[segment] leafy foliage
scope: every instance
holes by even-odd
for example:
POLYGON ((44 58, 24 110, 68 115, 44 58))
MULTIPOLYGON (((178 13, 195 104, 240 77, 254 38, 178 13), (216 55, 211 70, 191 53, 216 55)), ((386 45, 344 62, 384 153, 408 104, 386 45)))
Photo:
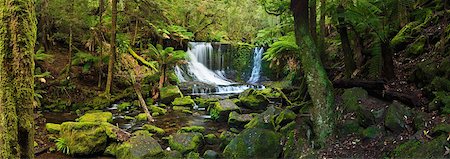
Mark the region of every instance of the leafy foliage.
POLYGON ((90 53, 79 51, 80 52, 76 53, 72 60, 72 65, 81 65, 83 73, 85 73, 89 72, 89 70, 99 62, 107 63, 107 62, 109 58, 108 56, 95 56, 90 53))
POLYGON ((277 42, 273 43, 270 47, 264 54, 264 55, 263 59, 267 61, 271 62, 271 66, 279 66, 283 67, 286 65, 288 66, 290 70, 296 70, 296 69, 298 65, 300 49, 298 45, 296 44, 295 37, 293 34, 289 34, 291 35, 281 37, 277 42))
POLYGON ((62 153, 70 155, 70 153, 71 155, 70 150, 67 144, 67 140, 63 138, 59 138, 55 140, 56 142, 55 144, 58 151, 62 152, 62 153))

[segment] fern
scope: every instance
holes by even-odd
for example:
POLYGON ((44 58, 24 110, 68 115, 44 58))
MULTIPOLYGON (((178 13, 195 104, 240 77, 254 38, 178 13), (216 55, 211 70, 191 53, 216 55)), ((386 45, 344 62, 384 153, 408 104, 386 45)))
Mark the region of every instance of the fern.
MULTIPOLYGON (((277 42, 273 43, 270 47, 264 54, 263 59, 267 61, 271 62, 271 65, 283 66, 287 64, 288 62, 286 61, 298 61, 299 57, 298 54, 300 50, 299 46, 296 44, 295 37, 292 33, 290 35, 282 37, 277 42)), ((294 69, 294 68, 296 64, 292 63, 289 63, 290 67, 290 69, 294 69)))
POLYGON ((67 140, 63 138, 59 138, 54 141, 56 141, 55 145, 56 145, 57 150, 65 154, 70 155, 70 150, 67 144, 67 140))
POLYGON ((380 43, 378 40, 374 45, 371 50, 372 58, 368 61, 369 63, 369 77, 375 79, 379 77, 381 73, 383 64, 382 61, 382 55, 380 43))
POLYGON ((53 55, 48 54, 44 53, 44 50, 42 49, 40 49, 35 53, 34 58, 35 60, 40 61, 46 61, 46 60, 50 62, 53 62, 54 61, 53 56, 53 55))
POLYGON ((83 52, 79 51, 81 52, 76 53, 72 60, 72 65, 81 65, 83 73, 85 73, 89 71, 91 67, 101 61, 104 61, 104 58, 102 57, 95 56, 89 53, 83 52))

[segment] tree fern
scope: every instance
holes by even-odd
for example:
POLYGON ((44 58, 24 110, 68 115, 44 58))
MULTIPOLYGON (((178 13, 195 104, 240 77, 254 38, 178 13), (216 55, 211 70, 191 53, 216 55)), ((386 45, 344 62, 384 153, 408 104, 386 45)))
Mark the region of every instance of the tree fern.
MULTIPOLYGON (((300 51, 299 47, 296 43, 295 38, 293 34, 289 34, 291 35, 281 37, 277 42, 273 43, 270 47, 264 54, 263 59, 267 61, 271 62, 271 66, 275 65, 278 66, 283 66, 287 64, 287 61, 296 61, 300 60, 298 55, 300 51), (294 59, 296 60, 291 60, 294 59)), ((290 65, 290 69, 293 70, 296 64, 292 63, 290 65)))
POLYGON ((369 67, 368 69, 369 73, 369 77, 372 78, 377 79, 381 74, 382 69, 383 65, 382 59, 382 55, 380 43, 379 41, 376 41, 372 48, 371 47, 371 52, 372 58, 368 61, 369 67))

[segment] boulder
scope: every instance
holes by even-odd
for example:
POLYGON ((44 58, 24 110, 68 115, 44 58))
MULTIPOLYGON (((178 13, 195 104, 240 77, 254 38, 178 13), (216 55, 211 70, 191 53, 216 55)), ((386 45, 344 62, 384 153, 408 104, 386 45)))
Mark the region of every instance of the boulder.
POLYGON ((246 128, 258 128, 269 129, 274 130, 276 126, 277 126, 275 122, 276 118, 281 111, 282 113, 282 110, 273 106, 269 107, 268 106, 267 110, 253 118, 249 123, 244 126, 246 128))
POLYGON ((215 119, 221 121, 227 121, 229 114, 232 111, 240 111, 240 108, 230 99, 225 99, 227 100, 222 100, 218 102, 215 103, 214 106, 209 108, 209 112, 211 116, 212 119, 215 119))
POLYGON ((139 131, 139 133, 135 133, 135 136, 132 137, 127 141, 120 145, 117 149, 116 153, 116 157, 119 159, 140 159, 158 156, 162 154, 163 150, 158 142, 154 139, 150 133, 143 131, 139 131))
POLYGON ((212 145, 217 143, 218 141, 218 139, 216 135, 214 134, 208 134, 204 136, 205 142, 208 144, 212 145))
POLYGON ((94 112, 92 113, 87 113, 79 118, 78 117, 77 121, 82 122, 112 122, 113 119, 112 118, 113 116, 111 112, 94 112))
POLYGON ((156 126, 147 124, 146 123, 143 127, 142 125, 142 129, 143 129, 151 133, 164 134, 165 132, 165 130, 156 126))
POLYGON ((253 128, 251 129, 247 129, 243 131, 226 146, 223 152, 224 158, 278 158, 281 152, 282 152, 282 148, 280 144, 281 139, 281 135, 272 131, 265 129, 253 128))
POLYGON ((251 114, 239 114, 238 112, 234 111, 230 113, 228 119, 228 123, 230 126, 237 127, 242 127, 246 124, 250 122, 253 118, 253 115, 251 114))
POLYGON ((176 98, 182 97, 183 96, 178 86, 173 85, 175 86, 171 86, 163 87, 160 91, 160 96, 161 102, 165 104, 169 104, 176 98))
POLYGON ((361 104, 360 106, 359 100, 361 100, 368 97, 368 92, 365 90, 361 88, 356 87, 354 88, 346 89, 343 94, 342 96, 343 102, 345 109, 346 112, 354 112, 359 110, 360 108, 361 110, 361 104))
POLYGON ((254 94, 247 96, 239 97, 239 102, 243 107, 254 110, 262 110, 266 108, 268 106, 269 102, 268 97, 267 99, 264 95, 257 93, 258 94, 254 94))
POLYGON ((174 106, 171 108, 175 111, 179 111, 188 110, 192 109, 189 107, 178 106, 174 106))
POLYGON ((155 105, 151 105, 150 108, 151 112, 154 113, 158 113, 160 115, 165 115, 167 112, 167 110, 163 108, 159 107, 155 105))
POLYGON ((406 142, 397 146, 391 154, 392 154, 391 158, 448 158, 448 156, 445 156, 446 152, 446 147, 448 148, 450 145, 447 140, 448 135, 440 135, 432 140, 424 143, 415 139, 406 142))
POLYGON ((191 152, 193 151, 189 152, 186 156, 186 159, 200 159, 200 154, 196 152, 191 152))
POLYGON ((178 132, 182 133, 189 132, 194 132, 203 133, 205 130, 206 129, 202 126, 191 126, 187 127, 182 127, 178 132))
POLYGON ((60 137, 66 141, 66 147, 70 150, 70 154, 77 155, 90 155, 94 154, 103 153, 106 147, 107 147, 108 139, 116 139, 117 137, 115 133, 114 134, 114 129, 118 129, 118 128, 108 123, 104 122, 65 122, 61 124, 60 137))
POLYGON ((202 143, 203 142, 203 138, 202 134, 194 132, 195 133, 176 133, 169 136, 169 143, 170 147, 174 150, 180 151, 181 153, 185 154, 192 151, 197 151, 197 150, 202 143))
POLYGON ((136 121, 137 120, 140 121, 146 121, 148 117, 146 113, 141 113, 135 116, 136 121))
POLYGON ((190 96, 186 96, 184 97, 180 97, 175 99, 172 103, 173 106, 177 106, 190 107, 194 107, 195 103, 193 99, 192 100, 190 96))
POLYGON ((48 123, 46 123, 46 126, 45 124, 47 132, 51 134, 59 134, 59 133, 61 129, 61 128, 60 124, 48 123))
POLYGON ((223 148, 231 142, 231 140, 232 140, 239 134, 234 133, 230 131, 224 131, 220 134, 219 138, 221 142, 221 146, 219 147, 223 148))
POLYGON ((198 97, 193 100, 197 103, 200 108, 207 108, 214 105, 214 103, 219 101, 219 99, 217 98, 208 98, 198 97))
POLYGON ((175 150, 170 150, 172 151, 164 151, 164 157, 161 158, 165 159, 179 159, 183 158, 183 156, 180 152, 175 150))
POLYGON ((203 155, 203 158, 206 159, 214 159, 218 158, 218 153, 212 150, 206 150, 203 155))
POLYGON ((406 129, 407 125, 405 121, 405 117, 411 118, 412 115, 410 111, 405 106, 400 103, 396 101, 394 101, 389 107, 386 112, 385 118, 384 119, 385 127, 391 131, 397 133, 399 133, 406 129))

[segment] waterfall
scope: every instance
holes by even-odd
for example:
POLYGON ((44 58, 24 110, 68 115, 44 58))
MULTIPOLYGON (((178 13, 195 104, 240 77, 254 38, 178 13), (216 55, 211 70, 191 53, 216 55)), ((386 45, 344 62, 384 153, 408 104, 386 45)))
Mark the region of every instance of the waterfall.
POLYGON ((260 47, 262 48, 256 48, 254 49, 253 66, 251 76, 247 83, 255 84, 255 83, 259 82, 260 78, 261 69, 262 55, 264 51, 264 48, 260 47))
POLYGON ((175 73, 178 78, 180 82, 186 82, 186 79, 184 77, 182 72, 183 72, 179 66, 175 66, 175 73))

